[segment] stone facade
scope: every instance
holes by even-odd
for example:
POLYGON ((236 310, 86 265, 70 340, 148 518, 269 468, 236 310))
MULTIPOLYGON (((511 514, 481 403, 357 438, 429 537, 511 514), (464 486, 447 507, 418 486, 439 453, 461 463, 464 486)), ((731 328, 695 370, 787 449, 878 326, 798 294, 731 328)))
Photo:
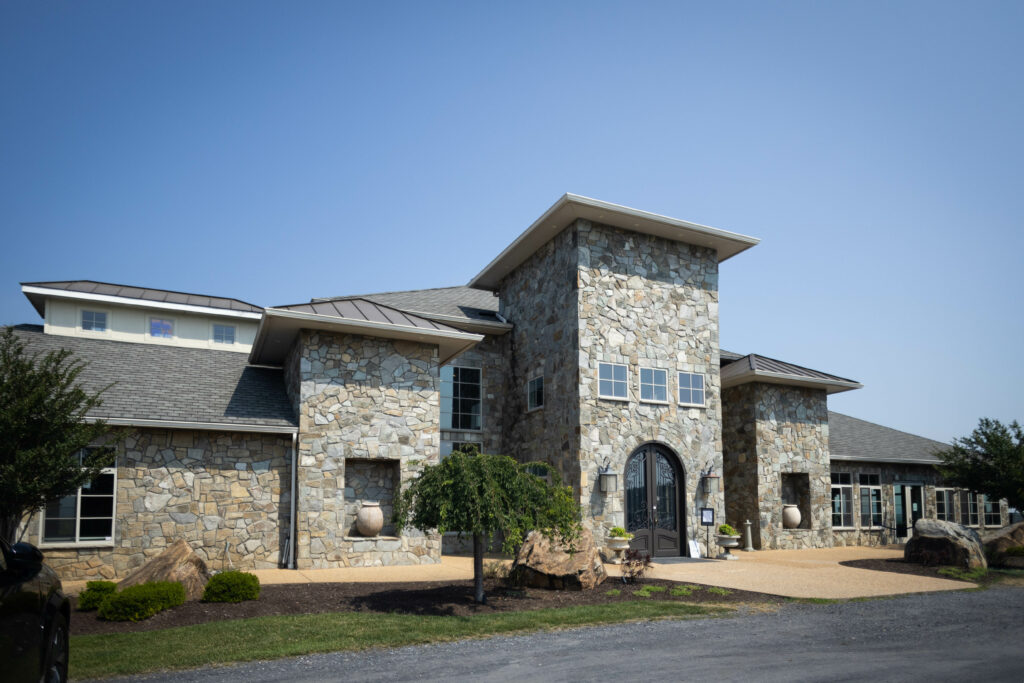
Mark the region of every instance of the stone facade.
POLYGON ((481 369, 482 410, 481 415, 481 430, 441 430, 441 439, 456 442, 480 442, 482 452, 490 454, 506 454, 503 436, 504 415, 506 408, 508 353, 508 335, 501 336, 488 336, 472 348, 461 354, 448 364, 455 366, 481 369))
POLYGON ((437 346, 354 335, 302 331, 285 365, 299 368, 285 373, 291 384, 289 392, 299 399, 297 562, 299 568, 435 563, 440 559, 440 537, 406 529, 400 538, 371 540, 349 535, 361 500, 357 488, 346 483, 346 466, 354 466, 354 480, 368 482, 366 474, 372 461, 385 461, 396 468, 398 481, 382 486, 379 477, 362 486, 363 496, 370 487, 376 500, 389 490, 391 495, 439 457, 439 362, 437 346))
POLYGON ((830 485, 827 397, 825 391, 770 384, 752 383, 726 389, 723 396, 725 414, 724 429, 724 469, 726 516, 734 526, 752 520, 753 546, 758 549, 793 549, 833 546, 830 511, 830 485), (799 529, 783 529, 782 505, 789 496, 800 508, 802 519, 799 529))
MULTIPOLYGON (((48 563, 65 580, 122 578, 178 539, 185 539, 212 570, 278 568, 288 533, 291 437, 284 436, 218 432, 142 429, 128 435, 118 446, 113 547, 58 547, 42 545, 48 563)), ((28 539, 40 544, 38 518, 29 522, 28 539)))

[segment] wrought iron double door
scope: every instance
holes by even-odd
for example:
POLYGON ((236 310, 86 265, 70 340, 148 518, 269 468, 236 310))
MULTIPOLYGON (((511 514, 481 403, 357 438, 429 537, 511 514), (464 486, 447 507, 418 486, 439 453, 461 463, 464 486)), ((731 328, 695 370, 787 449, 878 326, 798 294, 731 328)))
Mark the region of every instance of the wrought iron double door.
POLYGON ((629 548, 648 553, 655 557, 678 556, 682 554, 683 523, 683 489, 681 473, 673 454, 656 445, 645 445, 632 454, 627 462, 625 472, 626 529, 634 535, 629 548))

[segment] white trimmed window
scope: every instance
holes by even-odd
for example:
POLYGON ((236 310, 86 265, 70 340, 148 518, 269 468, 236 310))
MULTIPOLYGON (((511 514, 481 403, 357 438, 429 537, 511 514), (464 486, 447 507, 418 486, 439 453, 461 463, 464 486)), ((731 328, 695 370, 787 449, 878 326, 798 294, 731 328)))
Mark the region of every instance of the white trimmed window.
POLYGON ((860 527, 882 527, 882 502, 881 497, 880 474, 859 474, 860 491, 860 527))
POLYGON ((527 386, 527 408, 529 412, 544 407, 544 380, 543 376, 538 376, 529 380, 527 386))
POLYGON ((994 500, 991 496, 983 495, 984 503, 983 511, 984 513, 984 525, 987 527, 996 527, 1001 526, 1001 519, 1000 504, 998 500, 994 500))
POLYGON ((236 328, 232 325, 215 324, 213 326, 213 339, 214 343, 223 344, 235 344, 235 334, 236 328))
POLYGON ((628 400, 627 379, 627 365, 608 363, 599 363, 598 368, 599 390, 599 397, 623 400, 628 400))
POLYGON ((464 450, 468 448, 475 448, 478 453, 483 453, 482 442, 466 441, 450 441, 442 440, 440 454, 442 459, 454 452, 464 450))
POLYGON ((979 526, 979 520, 977 496, 974 492, 966 491, 961 491, 960 497, 961 509, 960 511, 961 519, 960 523, 965 526, 979 526))
POLYGON ((832 528, 853 528, 852 503, 852 475, 848 473, 834 473, 831 476, 832 528))
POLYGON ((150 317, 149 322, 149 336, 155 338, 173 338, 174 334, 174 320, 167 318, 150 317))
POLYGON ((441 387, 441 428, 448 430, 481 430, 482 399, 481 369, 455 366, 443 366, 440 371, 441 387))
POLYGON ((684 372, 678 372, 678 400, 679 404, 689 406, 702 407, 706 406, 705 384, 703 375, 684 372))
POLYGON ((106 332, 108 328, 107 317, 107 313, 102 311, 81 310, 81 328, 86 331, 101 332, 106 332))
POLYGON ((640 400, 645 402, 668 403, 667 384, 667 371, 661 369, 641 368, 639 373, 640 375, 640 400))
MULTIPOLYGON (((103 468, 95 480, 79 488, 75 493, 48 503, 41 516, 41 545, 112 545, 114 541, 114 523, 116 480, 116 467, 103 468)), ((89 449, 84 449, 74 456, 80 462, 89 449)))
POLYGON ((954 499, 954 490, 946 488, 937 488, 935 492, 936 498, 936 518, 943 521, 954 522, 955 520, 953 503, 954 499))

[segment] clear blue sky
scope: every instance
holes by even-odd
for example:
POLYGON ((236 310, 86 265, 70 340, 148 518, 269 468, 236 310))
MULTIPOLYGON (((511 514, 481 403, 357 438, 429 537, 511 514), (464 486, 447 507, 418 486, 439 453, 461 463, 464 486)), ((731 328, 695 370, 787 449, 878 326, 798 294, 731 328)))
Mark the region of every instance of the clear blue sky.
POLYGON ((290 304, 322 296, 464 284, 563 193, 569 191, 759 237, 762 244, 724 264, 721 271, 721 342, 724 349, 764 354, 859 380, 866 388, 831 398, 835 410, 942 440, 970 432, 980 416, 1024 420, 1023 226, 1024 2, 555 3, 11 2, 0 3, 0 323, 39 322, 18 288, 19 280, 89 279, 235 297, 262 305, 290 304))

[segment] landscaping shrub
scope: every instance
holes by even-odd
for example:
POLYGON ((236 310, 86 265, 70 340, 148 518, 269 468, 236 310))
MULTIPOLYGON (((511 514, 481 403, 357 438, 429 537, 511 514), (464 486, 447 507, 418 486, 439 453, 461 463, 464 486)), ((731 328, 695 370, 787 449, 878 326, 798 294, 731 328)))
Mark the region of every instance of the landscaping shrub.
POLYGON ((258 599, 260 592, 260 584, 258 578, 254 574, 238 571, 225 571, 213 576, 206 585, 202 599, 203 602, 238 602, 258 599))
POLYGON ((116 591, 116 583, 109 581, 89 581, 86 585, 86 589, 78 596, 77 609, 80 611, 87 611, 96 610, 100 605, 104 599, 116 591))
POLYGON ((1008 548, 1004 551, 1004 555, 1014 557, 1024 557, 1024 546, 1017 546, 1008 548))
POLYGON ((621 578, 624 583, 634 583, 642 578, 653 565, 650 555, 634 549, 626 550, 621 567, 621 578))
POLYGON ((100 604, 98 613, 100 618, 111 621, 139 621, 150 617, 165 609, 183 604, 185 600, 185 591, 183 585, 177 582, 160 581, 162 582, 151 582, 129 587, 118 593, 109 594, 100 604))

